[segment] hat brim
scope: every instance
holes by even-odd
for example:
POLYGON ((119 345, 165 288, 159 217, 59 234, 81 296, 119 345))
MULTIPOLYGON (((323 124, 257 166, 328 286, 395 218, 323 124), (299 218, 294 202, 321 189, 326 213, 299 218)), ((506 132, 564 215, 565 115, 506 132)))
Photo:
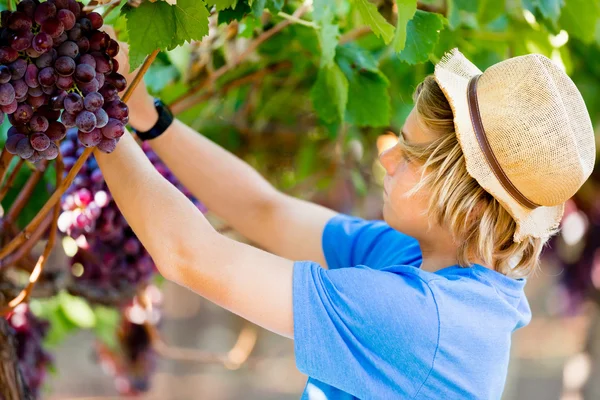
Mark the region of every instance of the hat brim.
POLYGON ((517 244, 528 237, 547 238, 554 234, 559 226, 564 212, 564 204, 550 207, 541 206, 534 209, 530 209, 523 206, 508 193, 494 174, 486 159, 479 145, 472 125, 467 95, 467 90, 470 79, 475 76, 483 73, 456 48, 447 53, 436 65, 434 75, 436 81, 445 95, 453 111, 456 136, 464 154, 468 173, 509 212, 516 222, 517 226, 513 239, 517 244))

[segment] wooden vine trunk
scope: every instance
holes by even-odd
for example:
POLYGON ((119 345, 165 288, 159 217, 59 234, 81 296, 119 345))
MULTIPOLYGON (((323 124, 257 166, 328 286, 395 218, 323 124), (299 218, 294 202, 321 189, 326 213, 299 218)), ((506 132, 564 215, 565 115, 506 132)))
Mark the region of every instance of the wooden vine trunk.
POLYGON ((18 366, 17 356, 15 351, 16 347, 15 339, 10 332, 10 328, 6 319, 0 316, 0 400, 34 400, 27 386, 24 381, 18 366))

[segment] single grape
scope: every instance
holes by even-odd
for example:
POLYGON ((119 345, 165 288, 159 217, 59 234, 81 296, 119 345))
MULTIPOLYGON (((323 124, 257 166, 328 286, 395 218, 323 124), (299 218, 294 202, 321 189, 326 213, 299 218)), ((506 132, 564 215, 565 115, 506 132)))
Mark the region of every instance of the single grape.
POLYGON ((32 32, 28 30, 24 31, 20 31, 12 34, 9 41, 11 48, 17 51, 24 51, 30 47, 34 36, 32 32))
POLYGON ((105 103, 104 109, 107 113, 110 118, 114 118, 124 122, 126 118, 128 118, 129 111, 127 105, 121 101, 117 100, 109 103, 105 103))
POLYGON ((108 46, 110 40, 110 36, 104 32, 98 31, 91 36, 89 40, 90 42, 90 49, 93 51, 104 52, 108 46))
POLYGON ((43 93, 48 95, 52 95, 54 93, 55 89, 53 86, 41 86, 43 93))
POLYGON ((35 10, 34 15, 34 19, 37 24, 42 25, 47 19, 55 17, 57 12, 56 7, 53 3, 47 2, 39 4, 35 10))
POLYGON ((117 73, 118 73, 119 68, 119 64, 116 58, 112 58, 111 60, 112 64, 112 72, 117 73))
POLYGON ((122 137, 125 132, 125 128, 123 124, 119 120, 115 119, 110 119, 106 126, 102 128, 102 132, 103 136, 109 139, 116 139, 122 137))
POLYGON ((29 126, 32 131, 37 132, 45 132, 48 128, 49 124, 48 119, 44 117, 39 115, 33 115, 29 122, 29 126))
POLYGON ((18 80, 22 78, 25 74, 27 67, 27 61, 21 58, 16 60, 13 63, 9 64, 9 68, 11 72, 11 76, 12 80, 18 80))
POLYGON ((77 115, 76 120, 76 125, 80 131, 87 132, 91 132, 96 126, 96 118, 94 114, 88 111, 82 111, 77 115))
POLYGON ((32 22, 31 18, 24 13, 18 11, 13 13, 9 18, 8 23, 8 28, 14 31, 27 31, 31 30, 32 26, 32 22))
POLYGON ((112 65, 110 61, 105 58, 105 56, 100 53, 96 52, 92 55, 96 61, 96 71, 103 74, 106 74, 112 71, 112 65))
POLYGON ((9 20, 13 13, 13 12, 8 10, 4 10, 0 12, 0 18, 1 26, 3 27, 7 27, 9 20))
POLYGON ((98 87, 100 88, 104 86, 105 82, 105 75, 100 73, 96 73, 96 77, 95 79, 98 83, 98 87))
MULTIPOLYGON (((14 113, 16 110, 18 106, 18 101, 17 103, 16 98, 12 103, 8 105, 0 106, 0 110, 1 109, 3 113, 10 114, 14 113)), ((4 117, 4 115, 2 115, 2 120, 4 117)))
POLYGON ((0 84, 3 84, 9 82, 11 79, 11 72, 8 66, 4 65, 0 65, 0 84))
POLYGON ((5 143, 5 147, 8 152, 12 154, 17 154, 16 146, 19 141, 24 138, 28 138, 25 135, 18 133, 7 138, 7 139, 5 143))
POLYGON ((83 17, 78 20, 78 22, 81 26, 82 31, 85 33, 92 31, 93 28, 92 25, 91 21, 87 18, 83 17))
POLYGON ((41 69, 52 66, 54 62, 52 55, 50 52, 48 52, 41 55, 35 60, 35 64, 37 68, 41 69))
POLYGON ((57 80, 56 85, 59 89, 66 90, 68 90, 74 87, 75 83, 75 82, 72 76, 58 76, 57 80))
POLYGON ((56 159, 59 153, 59 149, 58 146, 54 143, 51 142, 47 149, 43 151, 40 152, 40 154, 44 159, 49 160, 51 160, 56 159))
MULTIPOLYGON (((6 46, 2 46, 1 48, 0 46, 0 64, 8 64, 14 61, 19 57, 19 53, 14 49, 10 47, 6 46)), ((28 48, 27 51, 29 50, 28 48)))
POLYGON ((31 106, 27 104, 21 104, 16 108, 18 109, 14 112, 13 117, 17 122, 23 124, 29 122, 29 121, 33 115, 33 110, 31 106))
POLYGON ((53 0, 54 3, 58 10, 67 9, 69 8, 69 1, 67 0, 53 0))
POLYGON ((72 29, 75 26, 76 20, 75 16, 70 10, 66 9, 62 9, 58 11, 57 16, 58 20, 63 24, 65 30, 68 31, 72 29))
POLYGON ((41 69, 38 75, 38 79, 41 85, 46 86, 51 86, 55 84, 57 79, 57 76, 54 70, 55 69, 51 67, 47 67, 42 69, 41 69))
POLYGON ((8 105, 12 103, 15 99, 15 91, 13 86, 9 83, 3 83, 5 84, 0 84, 0 105, 8 105))
POLYGON ((117 139, 110 139, 104 138, 97 144, 97 148, 101 151, 105 153, 110 153, 114 151, 116 147, 117 143, 117 139))
POLYGON ((75 79, 79 81, 84 83, 88 83, 92 81, 92 79, 94 79, 96 71, 89 65, 87 64, 79 64, 76 68, 75 75, 75 79))
POLYGON ((114 73, 112 73, 106 77, 106 82, 111 83, 119 92, 124 91, 127 85, 127 81, 126 80, 121 74, 113 72, 114 73))
POLYGON ((39 132, 32 134, 30 137, 30 143, 34 150, 41 151, 47 149, 50 144, 50 141, 48 137, 44 133, 39 132))
POLYGON ((55 121, 50 123, 46 131, 46 135, 48 136, 51 141, 59 141, 65 138, 66 134, 66 128, 62 123, 55 121))
POLYGON ((76 19, 80 17, 82 9, 81 8, 76 0, 69 0, 69 10, 75 15, 76 19))
POLYGON ((37 109, 36 112, 37 114, 46 118, 50 122, 56 121, 60 118, 61 112, 58 110, 54 110, 49 104, 45 104, 37 109))
POLYGON ((51 97, 49 105, 52 109, 57 110, 62 110, 64 107, 64 100, 67 96, 67 92, 63 90, 61 90, 51 97))
POLYGON ((75 71, 76 67, 76 63, 72 58, 65 56, 60 56, 56 61, 54 65, 55 68, 58 73, 63 76, 72 76, 75 71))
POLYGON ((83 37, 76 41, 81 53, 84 53, 89 51, 90 47, 90 43, 88 38, 87 37, 83 37))
POLYGON ((58 47, 68 40, 68 37, 66 33, 64 31, 63 33, 53 40, 53 45, 56 49, 58 47))
POLYGON ((17 11, 23 12, 26 15, 31 18, 35 17, 34 16, 34 13, 37 6, 36 2, 33 1, 35 0, 21 0, 21 1, 17 3, 17 11))
POLYGON ((99 92, 104 98, 105 103, 108 103, 119 99, 118 91, 117 90, 112 84, 108 83, 107 82, 99 91, 99 92))
POLYGON ((79 94, 75 93, 70 93, 65 97, 64 102, 64 107, 66 111, 72 114, 76 114, 80 112, 84 109, 84 104, 83 100, 79 94))
POLYGON ((100 29, 102 26, 104 22, 102 17, 99 13, 95 12, 90 12, 92 13, 88 13, 87 18, 91 21, 93 30, 94 29, 100 29))
POLYGON ((29 87, 27 85, 23 79, 18 79, 20 80, 16 80, 11 83, 15 91, 15 97, 17 98, 21 98, 27 95, 29 87))
POLYGON ((60 20, 56 18, 52 17, 47 19, 42 23, 41 27, 42 31, 46 33, 52 37, 52 38, 56 38, 62 34, 65 30, 64 26, 60 20))
POLYGON ((38 78, 39 70, 36 65, 32 64, 28 64, 26 72, 24 78, 25 83, 31 88, 38 87, 39 83, 38 78))
POLYGON ((104 103, 104 99, 100 93, 96 92, 92 92, 85 96, 84 101, 84 107, 89 111, 94 112, 102 107, 104 103))
POLYGON ((40 95, 42 96, 29 96, 27 99, 27 103, 30 104, 33 108, 37 108, 42 106, 42 105, 46 104, 47 100, 47 96, 44 94, 40 95))
POLYGON ((25 137, 23 139, 19 140, 19 141, 16 146, 16 154, 20 156, 20 157, 24 159, 28 159, 30 157, 34 154, 34 150, 30 143, 29 138, 25 137))
POLYGON ((32 163, 35 163, 40 161, 44 158, 43 157, 40 153, 40 152, 34 150, 34 152, 27 160, 32 163))
POLYGON ((70 40, 68 40, 59 46, 58 51, 58 55, 61 56, 66 56, 75 59, 79 53, 79 49, 76 43, 70 40))
POLYGON ((82 145, 86 147, 92 147, 98 145, 103 138, 102 134, 98 128, 94 128, 91 132, 87 132, 79 131, 78 134, 78 138, 82 145))
POLYGON ((95 117, 96 115, 97 125, 96 123, 97 128, 101 128, 105 127, 109 120, 109 118, 105 110, 101 108, 94 112, 95 117))
POLYGON ((39 86, 37 87, 28 89, 28 95, 37 97, 42 95, 44 94, 43 90, 41 86, 39 86))
POLYGON ((106 54, 111 57, 116 57, 119 52, 120 48, 118 42, 113 39, 110 39, 109 43, 106 50, 106 54))
MULTIPOLYGON (((53 45, 53 41, 50 35, 49 35, 44 32, 38 32, 34 37, 32 41, 32 48, 39 53, 44 53, 50 50, 53 45)), ((41 4, 46 4, 45 2, 41 4)))
POLYGON ((73 195, 75 204, 79 207, 85 207, 91 203, 93 199, 93 196, 91 192, 86 188, 82 188, 75 192, 74 197, 73 195))
POLYGON ((99 85, 98 81, 94 78, 91 82, 85 83, 79 83, 78 86, 81 90, 84 95, 86 95, 93 92, 97 92, 98 91, 100 86, 99 85))
POLYGON ((65 111, 62 112, 61 117, 61 121, 65 126, 67 128, 71 128, 76 126, 76 115, 70 113, 65 110, 65 111))
POLYGON ((25 50, 26 55, 32 58, 36 58, 40 56, 43 53, 36 51, 33 47, 29 47, 29 48, 25 50))
POLYGON ((87 53, 85 54, 84 54, 80 57, 79 62, 81 64, 87 64, 91 66, 91 67, 95 69, 96 67, 96 62, 95 58, 91 54, 87 53))

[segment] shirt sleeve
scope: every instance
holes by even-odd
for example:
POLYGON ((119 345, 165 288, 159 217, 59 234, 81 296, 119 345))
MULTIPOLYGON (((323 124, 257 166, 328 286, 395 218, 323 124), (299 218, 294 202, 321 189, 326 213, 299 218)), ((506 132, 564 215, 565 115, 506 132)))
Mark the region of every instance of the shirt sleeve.
POLYGON ((328 270, 313 262, 295 262, 293 276, 293 297, 295 356, 298 369, 309 376, 360 398, 413 398, 431 370, 439 338, 439 317, 433 294, 427 283, 417 275, 379 271, 363 267, 328 270))
POLYGON ((417 240, 394 229, 383 221, 368 221, 363 219, 342 214, 338 214, 329 221, 324 229, 322 243, 324 255, 329 269, 334 269, 365 265, 377 270, 392 265, 406 265, 419 266, 421 262, 421 253, 417 240))

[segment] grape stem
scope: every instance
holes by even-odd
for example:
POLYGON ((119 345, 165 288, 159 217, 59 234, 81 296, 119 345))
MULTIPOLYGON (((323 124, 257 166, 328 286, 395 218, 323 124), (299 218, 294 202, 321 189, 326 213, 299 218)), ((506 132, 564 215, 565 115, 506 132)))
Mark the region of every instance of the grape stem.
POLYGON ((8 177, 6 182, 2 188, 0 190, 0 201, 2 201, 12 186, 16 177, 22 166, 24 162, 24 160, 20 158, 19 159, 17 163, 11 173, 8 177))
MULTIPOLYGON (((52 250, 53 250, 57 234, 57 223, 61 210, 61 206, 58 201, 54 206, 50 230, 49 237, 43 252, 40 256, 30 276, 28 285, 14 298, 8 302, 8 305, 0 309, 0 315, 6 315, 12 311, 16 307, 28 299, 35 285, 42 273, 45 265, 52 250)), ((55 168, 56 172, 56 182, 57 186, 61 184, 64 167, 62 156, 60 153, 56 159, 56 164, 55 168)))
MULTIPOLYGON (((52 221, 52 214, 48 214, 23 245, 19 246, 19 247, 16 251, 4 258, 0 260, 0 270, 5 267, 12 266, 16 265, 22 258, 28 255, 31 250, 42 236, 52 221)), ((31 273, 31 266, 30 271, 31 273)))
POLYGON ((8 168, 14 156, 14 155, 10 153, 5 149, 7 148, 3 148, 1 153, 0 154, 0 182, 4 182, 6 175, 8 171, 8 168))
MULTIPOLYGON (((38 212, 34 218, 30 221, 28 225, 5 246, 0 251, 0 261, 13 252, 19 246, 24 243, 42 221, 46 214, 49 213, 53 206, 58 203, 61 197, 70 186, 85 162, 93 152, 94 148, 90 147, 85 149, 79 157, 65 178, 60 184, 57 183, 57 188, 47 201, 38 212)), ((125 103, 133 93, 138 83, 142 80, 143 76, 149 68, 151 64, 158 54, 159 48, 146 58, 140 69, 132 81, 122 99, 125 103)))

